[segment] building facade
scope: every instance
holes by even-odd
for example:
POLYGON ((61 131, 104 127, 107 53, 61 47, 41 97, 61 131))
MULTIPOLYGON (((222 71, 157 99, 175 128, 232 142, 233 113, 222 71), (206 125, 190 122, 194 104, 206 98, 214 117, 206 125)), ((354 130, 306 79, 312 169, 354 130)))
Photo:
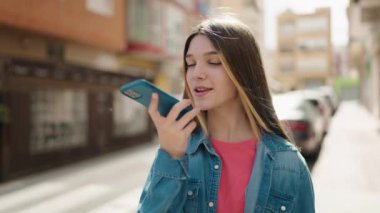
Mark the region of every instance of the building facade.
POLYGON ((296 14, 290 11, 286 11, 278 16, 277 37, 277 71, 275 77, 283 86, 285 90, 290 90, 299 89, 331 84, 330 80, 332 77, 332 56, 331 33, 330 27, 331 23, 330 12, 328 8, 316 9, 316 12, 311 14, 296 14))
POLYGON ((193 26, 199 23, 206 15, 209 9, 207 0, 130 0, 127 1, 128 7, 128 40, 127 53, 123 60, 131 62, 137 59, 146 64, 151 64, 155 70, 155 83, 162 89, 175 95, 181 95, 184 87, 182 79, 182 58, 184 43, 193 26))
POLYGON ((274 79, 275 75, 275 53, 272 51, 267 49, 264 43, 264 0, 237 0, 233 1, 225 0, 210 0, 210 16, 226 13, 236 17, 240 19, 243 23, 247 25, 254 36, 257 43, 259 47, 268 83, 269 87, 272 92, 277 92, 282 90, 282 86, 279 82, 274 79))
POLYGON ((372 113, 380 120, 380 2, 376 0, 351 0, 347 12, 349 20, 349 65, 350 69, 358 73, 360 81, 360 100, 368 109, 372 113))
POLYGON ((122 85, 135 79, 142 78, 155 82, 163 89, 173 94, 179 94, 183 91, 181 65, 181 57, 184 41, 192 26, 198 23, 208 10, 208 0, 76 0, 60 1, 38 0, 34 1, 22 0, 3 0, 0 6, 0 158, 0 181, 8 180, 21 175, 95 156, 151 140, 154 133, 154 128, 144 107, 121 95, 118 89, 122 85))
POLYGON ((210 16, 220 13, 224 12, 228 14, 229 13, 235 16, 241 20, 245 24, 249 27, 260 47, 264 48, 264 28, 263 23, 264 25, 263 11, 264 9, 263 0, 237 0, 233 1, 223 0, 211 0, 210 4, 212 9, 210 11, 210 16))
POLYGON ((83 0, 57 1, 39 0, 35 1, 19 0, 15 1, 5 0, 0 5, 0 102, 2 110, 0 129, 0 181, 11 179, 18 176, 91 157, 150 140, 153 134, 153 129, 145 110, 120 95, 118 89, 121 85, 134 79, 148 76, 143 72, 134 72, 123 65, 118 58, 125 52, 128 41, 126 30, 126 2, 122 0, 83 0))

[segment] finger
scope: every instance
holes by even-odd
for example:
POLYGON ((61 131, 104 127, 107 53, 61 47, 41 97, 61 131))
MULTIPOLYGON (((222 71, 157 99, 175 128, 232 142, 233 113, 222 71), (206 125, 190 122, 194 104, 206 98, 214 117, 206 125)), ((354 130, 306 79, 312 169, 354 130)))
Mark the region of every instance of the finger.
POLYGON ((148 112, 154 123, 155 122, 158 120, 159 115, 158 108, 158 104, 159 98, 157 93, 153 93, 151 97, 151 100, 148 108, 148 112))
POLYGON ((191 105, 191 100, 189 99, 184 99, 179 102, 172 107, 168 115, 167 116, 168 121, 175 121, 177 118, 180 112, 188 106, 191 105))
POLYGON ((194 130, 197 126, 197 123, 194 121, 190 122, 184 129, 185 130, 183 130, 186 136, 187 137, 191 136, 190 135, 194 130))
POLYGON ((196 115, 200 112, 200 110, 196 108, 195 108, 190 111, 184 114, 184 116, 178 120, 177 125, 178 130, 182 130, 187 124, 189 124, 190 121, 194 119, 196 115))

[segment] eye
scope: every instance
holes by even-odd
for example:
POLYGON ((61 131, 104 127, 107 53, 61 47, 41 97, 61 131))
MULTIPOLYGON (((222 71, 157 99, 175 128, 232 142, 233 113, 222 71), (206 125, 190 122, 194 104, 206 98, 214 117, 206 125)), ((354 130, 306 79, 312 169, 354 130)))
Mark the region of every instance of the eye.
POLYGON ((217 65, 215 66, 220 65, 221 65, 221 61, 219 57, 215 55, 216 56, 212 56, 208 58, 207 63, 211 65, 217 65))
POLYGON ((211 66, 212 65, 218 66, 216 65, 221 65, 221 62, 218 60, 212 60, 208 62, 211 66))
POLYGON ((195 60, 191 59, 192 58, 187 58, 185 62, 186 62, 186 66, 188 67, 192 67, 196 65, 196 64, 195 60))

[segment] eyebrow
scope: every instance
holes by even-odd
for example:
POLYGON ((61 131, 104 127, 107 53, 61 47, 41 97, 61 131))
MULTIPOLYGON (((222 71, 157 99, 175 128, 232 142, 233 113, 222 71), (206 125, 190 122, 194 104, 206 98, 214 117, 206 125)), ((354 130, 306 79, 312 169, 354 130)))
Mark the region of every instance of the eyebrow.
MULTIPOLYGON (((215 55, 219 54, 215 51, 209 51, 211 52, 207 52, 202 55, 215 55)), ((191 54, 187 54, 185 57, 186 58, 194 56, 191 54)))

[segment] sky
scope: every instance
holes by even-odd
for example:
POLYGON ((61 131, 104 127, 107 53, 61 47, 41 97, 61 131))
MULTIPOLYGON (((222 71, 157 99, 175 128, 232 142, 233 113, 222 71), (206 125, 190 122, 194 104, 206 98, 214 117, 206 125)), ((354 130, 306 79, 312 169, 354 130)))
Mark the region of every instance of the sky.
POLYGON ((348 41, 348 32, 347 7, 349 3, 349 0, 263 0, 264 6, 264 34, 265 38, 264 39, 266 48, 271 49, 275 49, 277 45, 277 28, 276 30, 277 22, 277 15, 283 12, 287 9, 291 9, 294 13, 310 13, 314 12, 316 8, 323 7, 331 7, 331 24, 332 42, 334 46, 346 45, 348 41))

